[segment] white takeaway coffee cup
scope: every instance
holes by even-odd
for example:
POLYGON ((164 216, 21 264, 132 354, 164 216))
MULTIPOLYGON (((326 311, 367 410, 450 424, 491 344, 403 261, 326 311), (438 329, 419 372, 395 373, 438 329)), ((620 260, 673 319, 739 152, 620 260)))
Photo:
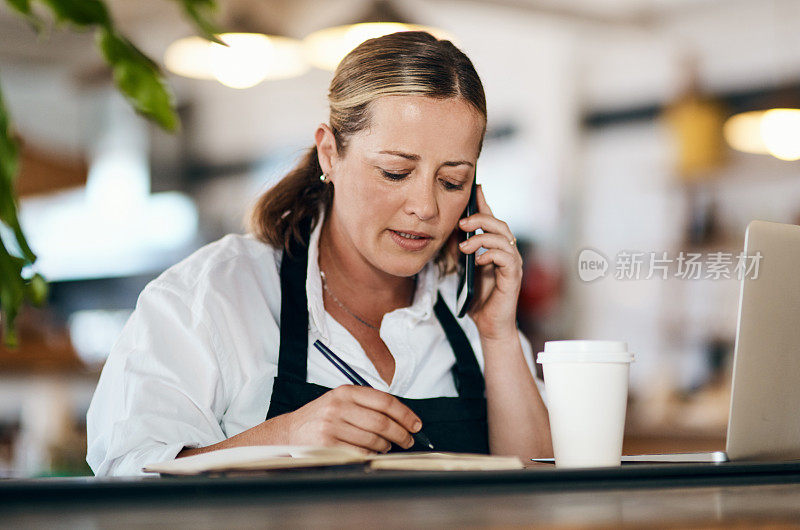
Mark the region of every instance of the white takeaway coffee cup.
POLYGON ((630 364, 634 359, 634 355, 628 352, 626 342, 599 340, 566 340, 545 342, 544 352, 538 354, 538 363, 542 364, 548 405, 551 432, 556 466, 568 468, 585 467, 604 467, 620 465, 625 421, 630 364))

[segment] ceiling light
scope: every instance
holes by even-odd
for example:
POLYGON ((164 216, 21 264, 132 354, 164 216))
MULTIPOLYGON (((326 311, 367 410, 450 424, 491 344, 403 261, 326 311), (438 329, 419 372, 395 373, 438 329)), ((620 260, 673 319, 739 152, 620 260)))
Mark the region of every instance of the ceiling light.
POLYGON ((344 57, 351 51, 366 40, 401 31, 425 31, 432 34, 438 39, 453 40, 452 35, 440 29, 419 25, 393 22, 372 22, 332 27, 317 31, 306 37, 303 41, 307 60, 314 66, 323 69, 333 71, 344 57))
POLYGON ((800 109, 791 109, 777 108, 766 111, 761 120, 761 136, 770 154, 782 160, 791 161, 800 159, 800 109))
POLYGON ((723 127, 723 135, 728 144, 733 148, 739 151, 756 154, 767 154, 768 152, 761 136, 760 129, 761 117, 765 111, 750 111, 737 114, 729 118, 725 123, 723 127))
POLYGON ((180 39, 172 43, 167 49, 164 56, 164 63, 168 70, 176 74, 186 77, 198 79, 215 79, 210 67, 210 47, 211 43, 205 39, 195 36, 180 39))
POLYGON ((723 133, 726 140, 730 146, 739 151, 758 154, 769 154, 782 160, 791 161, 800 159, 800 109, 794 108, 775 108, 765 111, 753 111, 737 114, 728 119, 724 126, 723 133))
POLYGON ((224 85, 234 88, 249 88, 265 80, 283 79, 303 75, 309 68, 303 57, 302 44, 295 39, 255 33, 223 33, 219 37, 227 46, 214 43, 198 37, 189 37, 176 41, 168 47, 164 58, 165 64, 170 71, 183 76, 200 79, 216 79, 224 85))
POLYGON ((440 29, 413 23, 395 9, 393 4, 388 0, 374 0, 367 11, 361 16, 356 18, 352 24, 335 26, 320 30, 310 34, 303 41, 304 49, 308 62, 317 67, 323 69, 333 71, 341 60, 352 50, 366 40, 401 31, 426 31, 439 39, 455 41, 452 35, 440 29))

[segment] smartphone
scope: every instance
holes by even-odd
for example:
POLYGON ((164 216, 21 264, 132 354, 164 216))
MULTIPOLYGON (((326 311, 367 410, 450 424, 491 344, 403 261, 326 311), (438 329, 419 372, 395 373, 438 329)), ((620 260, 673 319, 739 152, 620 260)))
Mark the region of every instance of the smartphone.
MULTIPOLYGON (((475 253, 466 254, 459 251, 459 265, 458 272, 459 276, 457 294, 457 316, 460 318, 465 316, 469 310, 473 302, 475 294, 476 269, 475 258, 475 253)), ((477 174, 475 174, 472 185, 469 200, 462 216, 462 218, 470 216, 477 212, 477 201, 476 197, 477 189, 477 174)), ((476 232, 464 232, 458 229, 461 235, 459 242, 464 241, 473 236, 476 232)))

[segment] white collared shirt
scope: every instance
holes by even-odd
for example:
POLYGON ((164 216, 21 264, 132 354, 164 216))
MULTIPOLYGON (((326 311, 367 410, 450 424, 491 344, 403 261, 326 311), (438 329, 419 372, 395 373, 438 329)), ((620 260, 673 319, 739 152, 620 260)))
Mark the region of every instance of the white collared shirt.
MULTIPOLYGON (((212 445, 265 421, 278 365, 281 293, 279 268, 283 253, 249 235, 230 234, 203 247, 150 282, 140 294, 135 309, 114 346, 105 365, 87 415, 87 461, 96 475, 138 475, 146 464, 172 459, 184 448, 212 445)), ((376 388, 406 398, 457 397, 451 370, 456 358, 433 312, 437 287, 454 315, 457 276, 453 273, 440 280, 434 262, 428 263, 419 274, 412 305, 384 315, 379 334, 395 359, 395 374, 388 386, 353 336, 324 310, 318 261, 319 221, 311 234, 306 284, 309 314, 308 382, 333 388, 350 382, 311 345, 320 339, 376 388)), ((483 356, 477 328, 469 316, 459 319, 483 371, 483 356)), ((530 343, 520 334, 525 358, 534 370, 530 343)), ((543 383, 536 379, 543 396, 543 383)))

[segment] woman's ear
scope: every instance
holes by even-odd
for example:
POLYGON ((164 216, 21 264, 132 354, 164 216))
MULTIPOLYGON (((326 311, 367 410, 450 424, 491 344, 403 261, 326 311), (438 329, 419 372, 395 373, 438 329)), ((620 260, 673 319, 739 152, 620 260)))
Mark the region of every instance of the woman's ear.
POLYGON ((320 166, 324 173, 330 176, 332 168, 336 165, 338 158, 335 139, 333 132, 328 124, 321 123, 318 127, 315 133, 315 141, 317 149, 317 155, 320 166))

